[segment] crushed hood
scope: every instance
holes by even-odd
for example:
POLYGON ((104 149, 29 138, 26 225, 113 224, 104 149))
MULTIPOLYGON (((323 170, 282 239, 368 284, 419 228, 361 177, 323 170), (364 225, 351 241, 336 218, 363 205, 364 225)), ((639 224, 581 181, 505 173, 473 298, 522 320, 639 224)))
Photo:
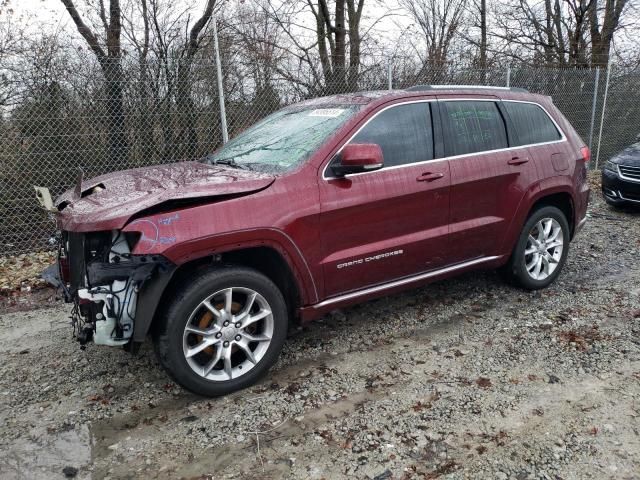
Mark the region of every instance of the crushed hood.
POLYGON ((58 227, 64 230, 81 231, 109 230, 122 228, 132 216, 141 211, 175 201, 245 194, 267 188, 276 178, 267 174, 238 169, 220 165, 211 165, 195 162, 182 162, 172 164, 134 169, 110 173, 82 182, 81 188, 82 194, 79 199, 73 189, 68 190, 54 202, 58 210, 58 227))

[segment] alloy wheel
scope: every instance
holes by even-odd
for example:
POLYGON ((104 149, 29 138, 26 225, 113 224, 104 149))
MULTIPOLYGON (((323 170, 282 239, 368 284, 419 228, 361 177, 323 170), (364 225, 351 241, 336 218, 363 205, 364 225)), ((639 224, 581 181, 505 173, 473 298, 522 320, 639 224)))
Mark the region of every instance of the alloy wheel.
POLYGON ((526 244, 524 254, 524 261, 526 270, 531 278, 535 280, 543 280, 549 277, 557 268, 561 258, 564 246, 564 238, 562 227, 558 221, 553 218, 542 218, 533 227, 529 233, 526 244))
POLYGON ((188 364, 195 373, 210 381, 227 381, 235 379, 245 374, 261 361, 268 349, 273 335, 274 325, 272 310, 265 298, 254 290, 242 287, 234 287, 220 290, 206 298, 197 306, 188 319, 183 334, 183 353, 188 364))

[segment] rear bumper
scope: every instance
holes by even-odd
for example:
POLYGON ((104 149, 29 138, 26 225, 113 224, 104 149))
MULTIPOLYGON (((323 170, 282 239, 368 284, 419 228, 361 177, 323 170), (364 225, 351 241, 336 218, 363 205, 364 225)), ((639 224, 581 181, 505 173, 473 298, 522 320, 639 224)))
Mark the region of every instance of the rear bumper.
POLYGON ((603 170, 602 177, 602 192, 605 198, 610 202, 616 204, 623 204, 627 203, 640 205, 640 182, 626 180, 621 178, 616 174, 607 170, 603 170))

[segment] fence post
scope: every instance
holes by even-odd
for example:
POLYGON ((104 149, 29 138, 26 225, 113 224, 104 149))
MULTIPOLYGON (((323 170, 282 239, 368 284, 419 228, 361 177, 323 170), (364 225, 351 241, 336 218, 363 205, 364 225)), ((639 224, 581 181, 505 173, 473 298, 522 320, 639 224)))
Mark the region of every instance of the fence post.
POLYGON ((603 126, 607 101, 609 84, 610 83, 611 61, 610 56, 607 65, 607 71, 603 103, 601 117, 601 121, 599 130, 597 151, 596 158, 595 169, 598 169, 601 143, 603 126))
POLYGON ((508 88, 510 87, 511 73, 511 68, 510 63, 508 66, 507 64, 506 79, 506 87, 508 88))
POLYGON ((595 81, 593 95, 592 106, 590 127, 589 140, 589 148, 591 152, 593 148, 593 137, 595 121, 597 100, 597 96, 598 92, 599 84, 600 68, 596 68, 595 81))
POLYGON ((214 14, 213 21, 213 25, 214 45, 216 64, 217 82, 220 110, 223 143, 228 143, 228 135, 226 113, 224 96, 223 85, 222 71, 219 50, 217 27, 217 20, 214 14))
POLYGON ((388 60, 387 70, 388 90, 393 90, 393 76, 392 78, 393 72, 392 68, 393 66, 392 61, 392 57, 389 57, 388 60))

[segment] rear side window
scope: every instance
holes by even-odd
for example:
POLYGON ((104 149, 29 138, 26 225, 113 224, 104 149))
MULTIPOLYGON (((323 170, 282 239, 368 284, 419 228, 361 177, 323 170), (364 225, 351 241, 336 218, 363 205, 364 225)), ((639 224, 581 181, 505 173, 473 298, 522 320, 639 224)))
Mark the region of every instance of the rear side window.
POLYGON ((394 166, 408 164, 433 159, 433 137, 430 105, 426 102, 422 102, 395 106, 383 111, 371 120, 349 143, 353 144, 370 143, 378 144, 381 148, 383 153, 385 166, 394 166))
POLYGON ((485 101, 445 101, 440 103, 443 114, 443 122, 446 134, 446 156, 452 156, 499 149, 508 147, 507 135, 503 118, 495 102, 485 101))
POLYGON ((519 146, 554 141, 562 139, 560 133, 546 112, 539 106, 535 104, 505 101, 504 106, 515 129, 515 144, 519 146))

